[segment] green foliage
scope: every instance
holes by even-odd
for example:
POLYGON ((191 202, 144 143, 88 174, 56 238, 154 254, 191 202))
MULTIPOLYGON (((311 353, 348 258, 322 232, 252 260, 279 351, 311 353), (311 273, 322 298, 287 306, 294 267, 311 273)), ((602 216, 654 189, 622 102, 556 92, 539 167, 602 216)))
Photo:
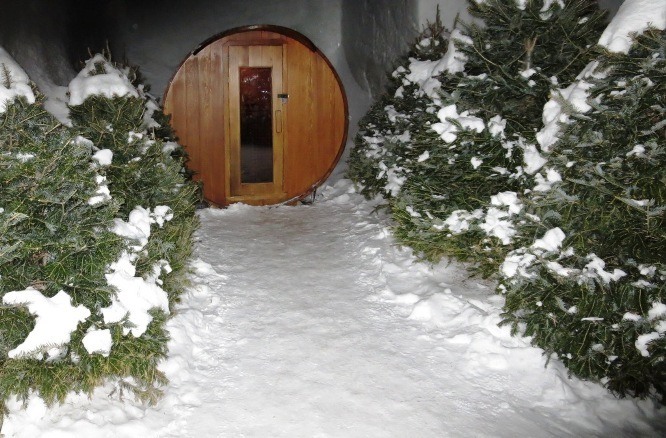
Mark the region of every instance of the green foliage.
POLYGON ((108 357, 97 354, 92 356, 82 347, 81 340, 85 332, 79 329, 73 334, 70 354, 78 360, 43 361, 32 358, 5 360, 0 369, 0 393, 8 395, 13 394, 26 401, 32 391, 36 391, 47 404, 62 403, 70 391, 90 393, 97 387, 102 385, 110 379, 114 380, 120 388, 128 389, 141 400, 152 403, 158 400, 160 392, 159 387, 167 382, 163 373, 156 368, 156 364, 167 356, 166 346, 168 338, 163 328, 166 319, 165 314, 157 311, 145 335, 139 338, 123 336, 121 326, 112 327, 112 333, 114 346, 108 357))
MULTIPOLYGON (((109 381, 116 382, 120 393, 127 390, 146 402, 155 402, 166 379, 156 366, 166 355, 168 335, 164 327, 168 315, 161 310, 151 309, 152 320, 143 334, 136 336, 126 329, 132 326, 127 316, 119 322, 106 322, 100 310, 113 304, 117 290, 107 282, 110 267, 124 253, 131 252, 138 276, 157 283, 166 293, 171 309, 187 285, 187 264, 192 248, 192 236, 198 223, 194 214, 197 188, 187 177, 184 167, 185 155, 181 147, 173 141, 173 133, 165 122, 158 105, 135 83, 137 94, 119 97, 89 96, 81 105, 69 107, 73 127, 64 127, 44 110, 41 102, 30 104, 18 98, 0 116, 0 290, 0 296, 32 287, 51 298, 62 289, 69 295, 73 306, 84 305, 92 315, 79 324, 68 344, 61 346, 59 356, 44 358, 46 352, 10 358, 7 353, 23 342, 34 327, 36 318, 23 307, 0 305, 0 392, 2 401, 13 395, 25 400, 32 391, 37 392, 47 403, 62 402, 70 391, 91 393, 96 387, 109 381), (139 206, 154 214, 161 206, 170 213, 162 223, 153 223, 147 243, 138 251, 132 248, 138 243, 112 232, 118 221, 129 222, 132 211, 139 206), (110 329, 113 344, 108 355, 88 353, 82 340, 91 329, 110 329), (110 165, 98 162, 94 155, 106 148, 114 154, 110 165), (101 196, 96 203, 91 200, 105 189, 110 189, 110 196, 101 196)), ((117 67, 105 60, 94 64, 91 75, 113 73, 117 67)), ((132 75, 129 69, 117 69, 123 73, 132 75)))
POLYGON ((385 191, 387 180, 386 170, 390 167, 399 167, 410 147, 412 131, 436 119, 428 108, 434 108, 420 90, 417 84, 405 80, 407 68, 412 61, 423 62, 437 62, 446 52, 448 31, 442 26, 438 8, 435 21, 427 25, 407 55, 401 61, 400 65, 390 77, 387 92, 376 102, 359 122, 359 131, 355 139, 355 148, 351 149, 347 176, 358 184, 362 193, 369 198, 379 195, 391 197, 391 190, 385 191))
POLYGON ((542 0, 529 0, 522 10, 517 1, 497 0, 488 0, 480 3, 470 2, 469 12, 473 17, 482 20, 483 26, 475 22, 464 26, 464 32, 472 39, 472 44, 460 45, 459 50, 467 56, 466 74, 456 86, 461 95, 457 101, 461 110, 471 110, 474 114, 487 120, 499 113, 507 122, 506 134, 509 139, 517 134, 532 142, 535 129, 541 125, 541 113, 554 83, 567 86, 590 60, 590 49, 597 41, 605 26, 605 15, 598 8, 596 1, 584 0, 563 0, 563 7, 556 1, 550 3, 549 9, 545 10, 546 2, 542 0))
POLYGON ((28 104, 23 100, 19 100, 0 115, 0 143, 2 150, 0 157, 0 230, 3 238, 0 244, 0 291, 21 290, 30 285, 52 297, 60 290, 66 290, 87 307, 96 301, 87 302, 88 298, 96 295, 106 284, 103 274, 108 263, 115 259, 120 246, 120 238, 103 229, 111 224, 116 210, 114 203, 91 205, 87 202, 97 193, 96 173, 90 166, 91 149, 76 140, 75 134, 61 125, 38 104, 28 104))
POLYGON ((361 191, 368 197, 382 194, 389 199, 389 206, 395 220, 395 233, 401 242, 411 246, 426 259, 436 261, 445 256, 475 263, 475 269, 483 275, 493 274, 506 253, 511 249, 512 220, 516 207, 505 205, 491 206, 491 196, 501 193, 520 193, 536 169, 531 158, 537 154, 535 135, 541 124, 542 109, 554 88, 568 84, 591 59, 590 49, 601 33, 604 19, 595 2, 575 0, 552 2, 546 11, 541 0, 527 1, 523 10, 516 1, 491 0, 480 3, 470 2, 470 13, 484 24, 462 24, 447 44, 428 45, 428 56, 417 57, 421 44, 415 45, 410 58, 393 73, 401 87, 393 89, 375 105, 362 121, 355 148, 351 154, 349 177, 361 186, 361 191), (418 71, 431 74, 429 81, 416 78, 418 71), (468 218, 464 224, 451 220, 461 215, 468 218))
POLYGON ((431 261, 446 256, 473 262, 476 270, 483 275, 492 275, 505 254, 511 248, 510 211, 498 204, 497 216, 504 222, 491 229, 498 219, 491 216, 491 196, 505 192, 520 192, 531 169, 524 162, 524 153, 534 150, 535 134, 541 123, 541 112, 555 84, 569 83, 589 60, 587 48, 600 36, 602 16, 593 1, 566 1, 564 9, 554 2, 548 12, 541 12, 544 2, 536 1, 528 2, 522 11, 515 2, 489 1, 481 4, 471 3, 470 13, 485 25, 463 25, 463 32, 469 39, 454 41, 457 49, 466 59, 464 74, 448 74, 439 78, 442 83, 442 106, 455 105, 453 120, 440 115, 438 122, 457 123, 458 134, 452 139, 445 139, 431 128, 414 149, 429 152, 430 158, 410 165, 401 193, 392 206, 397 224, 396 235, 422 252, 431 261), (461 210, 474 216, 467 228, 449 224, 451 215, 461 210), (482 123, 486 126, 480 132, 463 123, 482 123), (408 208, 414 212, 407 217, 405 213, 408 208))
MULTIPOLYGON (((110 291, 104 275, 107 266, 116 259, 122 245, 121 238, 108 230, 118 209, 114 203, 91 205, 88 201, 97 194, 96 172, 90 165, 92 151, 85 143, 77 140, 75 133, 60 124, 44 110, 41 103, 29 104, 20 98, 0 115, 0 207, 0 295, 32 286, 50 298, 63 289, 70 295, 75 306, 81 304, 92 309, 109 304, 110 291)), ((48 388, 57 386, 61 380, 48 373, 24 374, 25 368, 44 362, 33 359, 9 359, 6 353, 23 342, 34 326, 33 317, 23 308, 0 306, 0 390, 4 398, 12 394, 26 395, 29 389, 43 390, 50 402, 59 397, 59 393, 67 390, 64 386, 52 393, 48 388)), ((57 370, 60 365, 52 364, 47 369, 57 370)), ((82 333, 90 324, 80 326, 82 333)), ((72 389, 82 389, 76 385, 68 385, 72 389)))
POLYGON ((651 31, 640 37, 628 55, 607 52, 595 46, 601 32, 603 16, 592 1, 570 0, 555 2, 527 1, 523 10, 512 0, 471 1, 470 13, 483 23, 463 24, 448 43, 429 46, 428 56, 419 56, 419 44, 393 74, 394 83, 362 120, 348 174, 368 197, 384 195, 395 220, 395 236, 430 261, 446 256, 474 263, 474 269, 485 276, 501 273, 499 292, 506 295, 505 324, 528 336, 550 356, 557 356, 575 376, 601 382, 617 395, 654 396, 666 401, 666 212, 666 72, 664 32, 651 31), (554 90, 568 86, 593 59, 599 61, 594 74, 583 79, 590 85, 587 112, 581 113, 563 99, 559 102, 572 122, 561 129, 560 141, 546 151, 538 151, 536 134, 542 126, 542 109, 554 90))
POLYGON ((572 123, 565 128, 549 159, 548 172, 556 171, 562 178, 547 191, 534 191, 526 200, 526 220, 518 230, 528 243, 556 226, 565 233, 564 248, 548 252, 536 251, 533 245, 518 249, 509 256, 515 258, 536 256, 532 263, 525 263, 520 274, 505 276, 499 289, 506 294, 505 322, 533 337, 533 342, 549 353, 556 353, 573 374, 586 379, 599 380, 616 394, 640 396, 656 395, 666 400, 666 245, 666 32, 651 31, 638 38, 629 55, 603 52, 597 70, 605 73, 585 79, 591 84, 588 101, 593 109, 583 114, 571 113, 572 123), (593 266, 596 258, 603 261, 603 273, 593 266))
MULTIPOLYGON (((181 146, 173 141, 174 135, 170 127, 159 124, 155 118, 162 123, 169 122, 151 98, 145 94, 139 84, 135 84, 139 93, 137 97, 131 95, 108 97, 97 95, 90 96, 80 105, 70 107, 70 116, 73 124, 83 137, 90 139, 98 149, 110 149, 113 153, 112 164, 104 169, 113 199, 120 203, 120 217, 127 220, 132 210, 138 206, 151 209, 161 205, 169 206, 174 218, 158 228, 154 227, 145 252, 138 258, 137 269, 139 274, 148 276, 159 260, 166 260, 173 270, 165 275, 163 287, 169 294, 170 301, 174 303, 185 285, 186 263, 192 251, 192 235, 198 224, 194 212, 198 187, 190 181, 185 166, 186 155, 181 146)), ((95 63, 95 74, 104 74, 116 68, 108 61, 95 63)), ((138 77, 134 71, 125 69, 131 78, 138 77)))

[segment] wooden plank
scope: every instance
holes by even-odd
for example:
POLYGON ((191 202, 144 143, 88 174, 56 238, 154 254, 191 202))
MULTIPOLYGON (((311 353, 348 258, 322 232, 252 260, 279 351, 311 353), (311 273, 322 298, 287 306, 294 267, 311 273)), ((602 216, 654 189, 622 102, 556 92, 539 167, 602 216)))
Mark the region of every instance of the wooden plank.
POLYGON ((332 165, 335 158, 336 158, 339 146, 339 140, 336 144, 336 134, 340 129, 339 122, 337 119, 339 111, 335 104, 336 102, 335 95, 337 87, 337 83, 328 66, 321 58, 318 58, 312 75, 316 78, 317 88, 318 91, 315 96, 316 107, 318 108, 317 113, 316 129, 320 140, 315 144, 313 153, 317 157, 315 165, 316 171, 316 179, 325 174, 332 165))
POLYGON ((272 68, 272 125, 273 147, 273 192, 278 193, 283 193, 283 169, 284 135, 284 121, 287 112, 287 108, 277 96, 283 92, 283 46, 262 46, 262 62, 267 62, 272 68))
POLYGON ((187 146, 188 153, 190 157, 190 169, 197 173, 197 178, 205 182, 207 177, 206 173, 202 172, 201 162, 202 160, 199 135, 200 116, 199 105, 198 78, 198 60, 194 57, 188 60, 183 66, 184 70, 185 112, 184 117, 186 121, 186 135, 184 141, 187 146))
POLYGON ((248 65, 249 59, 249 51, 247 47, 243 46, 230 46, 228 49, 229 56, 228 67, 228 81, 229 85, 228 102, 229 126, 228 150, 229 170, 229 179, 230 187, 229 196, 237 196, 242 194, 240 185, 241 181, 240 170, 240 101, 239 78, 239 66, 248 65))
POLYGON ((207 198, 216 203, 220 197, 218 183, 218 178, 214 170, 214 163, 210 158, 213 145, 213 140, 212 133, 213 125, 211 108, 212 104, 211 99, 211 79, 210 46, 207 46, 196 55, 197 63, 197 75, 199 79, 197 85, 198 104, 199 136, 198 140, 199 144, 200 161, 199 164, 204 184, 204 192, 207 198))
POLYGON ((272 110, 285 111, 276 95, 282 92, 282 46, 248 46, 230 45, 229 50, 229 106, 230 128, 229 132, 230 188, 229 196, 240 199, 244 196, 252 198, 262 195, 274 197, 277 193, 282 193, 283 179, 283 137, 284 129, 278 130, 275 121, 275 114, 272 114, 273 162, 273 183, 242 183, 240 170, 241 164, 240 114, 239 67, 271 67, 272 97, 272 110))
POLYGON ((225 85, 227 84, 224 46, 220 40, 210 45, 211 49, 209 56, 210 62, 210 99, 211 103, 210 110, 210 119, 212 124, 211 131, 211 145, 209 151, 209 160, 211 161, 216 183, 215 194, 216 198, 210 200, 219 205, 226 205, 227 181, 227 177, 225 153, 225 143, 228 115, 225 106, 225 85))
POLYGON ((289 111, 289 117, 287 123, 287 139, 288 143, 285 149, 285 191, 288 198, 298 196, 308 185, 311 178, 312 169, 314 162, 310 149, 315 136, 314 127, 315 108, 313 106, 312 95, 314 91, 313 79, 311 73, 312 53, 302 45, 294 41, 290 41, 287 50, 288 58, 287 62, 289 99, 287 104, 289 111))

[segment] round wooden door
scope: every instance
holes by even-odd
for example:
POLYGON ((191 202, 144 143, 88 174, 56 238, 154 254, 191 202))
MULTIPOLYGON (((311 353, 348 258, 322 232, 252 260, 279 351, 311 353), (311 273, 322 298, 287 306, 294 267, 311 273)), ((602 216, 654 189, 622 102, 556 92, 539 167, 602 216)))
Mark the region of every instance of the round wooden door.
POLYGON ((291 30, 273 26, 256 26, 231 30, 207 40, 185 59, 171 81, 164 98, 165 113, 170 114, 176 134, 190 156, 188 166, 203 183, 204 197, 213 204, 222 206, 237 202, 259 205, 289 202, 306 196, 326 179, 339 160, 345 145, 348 126, 347 102, 341 82, 330 63, 307 38, 291 30))

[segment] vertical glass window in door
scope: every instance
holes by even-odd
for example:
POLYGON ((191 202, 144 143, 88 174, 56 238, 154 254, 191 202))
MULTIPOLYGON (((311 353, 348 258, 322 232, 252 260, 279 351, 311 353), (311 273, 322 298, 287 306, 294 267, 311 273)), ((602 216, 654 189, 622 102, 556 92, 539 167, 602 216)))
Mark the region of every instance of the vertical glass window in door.
POLYGON ((271 183, 273 179, 273 149, 272 126, 272 84, 270 67, 239 67, 240 103, 240 141, 241 183, 271 183))

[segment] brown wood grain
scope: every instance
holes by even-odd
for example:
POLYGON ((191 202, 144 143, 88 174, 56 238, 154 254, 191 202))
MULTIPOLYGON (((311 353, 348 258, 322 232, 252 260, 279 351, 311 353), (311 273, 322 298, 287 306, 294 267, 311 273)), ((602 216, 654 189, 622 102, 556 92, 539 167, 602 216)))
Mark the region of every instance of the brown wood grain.
POLYGON ((211 141, 207 149, 207 159, 211 162, 212 170, 212 176, 211 201, 218 205, 225 205, 226 199, 228 174, 226 168, 225 149, 228 127, 225 105, 226 97, 228 92, 226 88, 227 82, 221 80, 227 70, 223 44, 218 41, 206 47, 211 47, 209 56, 211 69, 211 118, 212 124, 210 128, 212 132, 211 141))
POLYGON ((165 95, 165 112, 172 115, 172 123, 177 134, 190 155, 190 167, 204 183, 204 197, 218 206, 240 201, 258 205, 278 203, 305 196, 328 176, 340 158, 347 135, 348 114, 346 98, 339 78, 326 58, 304 37, 291 30, 270 26, 260 29, 240 29, 209 40, 183 62, 173 78, 165 95), (238 69, 240 65, 255 66, 274 65, 273 84, 273 133, 275 142, 274 183, 240 184, 240 175, 238 103, 238 69), (286 104, 277 98, 277 93, 289 93, 286 104), (276 110, 282 122, 280 131, 276 110))

